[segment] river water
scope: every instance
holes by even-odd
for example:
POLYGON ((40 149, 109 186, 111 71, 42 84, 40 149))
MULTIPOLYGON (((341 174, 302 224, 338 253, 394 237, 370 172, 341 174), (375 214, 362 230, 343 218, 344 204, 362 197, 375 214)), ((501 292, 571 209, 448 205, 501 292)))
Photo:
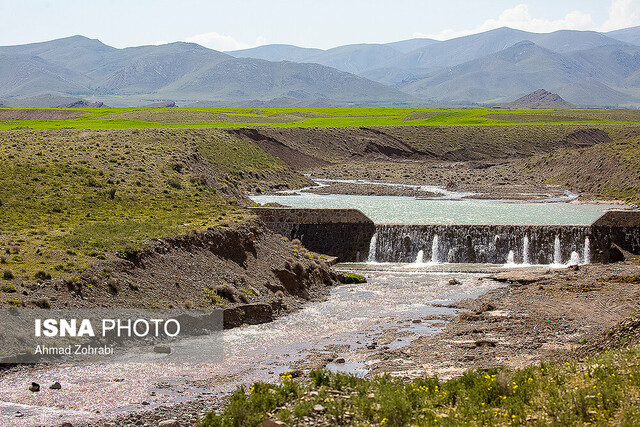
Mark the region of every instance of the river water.
MULTIPOLYGON (((467 199, 468 193, 460 193, 429 186, 421 187, 430 192, 440 192, 439 197, 419 199, 413 197, 395 196, 322 195, 301 191, 270 195, 255 195, 250 198, 257 203, 277 203, 287 206, 317 208, 352 208, 360 210, 377 224, 500 224, 523 225, 589 225, 614 205, 595 205, 570 203, 576 196, 569 193, 564 198, 550 199, 546 203, 536 202, 521 202, 494 200, 467 199)), ((339 182, 362 183, 366 181, 349 181, 343 180, 339 182)), ((328 182, 338 180, 324 180, 328 182)))
POLYGON ((304 309, 267 324, 241 327, 205 337, 188 339, 172 345, 173 352, 170 356, 150 355, 146 363, 130 363, 125 360, 144 360, 138 356, 151 349, 137 349, 131 354, 125 354, 112 363, 57 365, 6 372, 0 378, 0 425, 58 425, 64 422, 74 423, 113 417, 129 412, 146 410, 163 405, 170 405, 208 396, 219 396, 232 391, 239 385, 258 381, 279 381, 279 374, 294 368, 314 354, 331 353, 346 360, 344 364, 329 363, 328 368, 363 375, 367 373, 367 355, 375 351, 367 348, 374 340, 391 348, 402 347, 422 335, 438 332, 443 324, 433 320, 433 315, 455 314, 455 310, 443 307, 446 303, 469 297, 474 297, 496 287, 495 283, 482 279, 480 274, 464 273, 434 273, 413 269, 389 268, 385 271, 368 270, 366 265, 359 265, 360 272, 370 278, 368 283, 333 287, 327 301, 308 304, 304 309), (224 359, 212 363, 180 363, 180 352, 223 345, 224 359), (394 330, 400 338, 384 343, 382 334, 394 330), (43 387, 38 394, 26 390, 33 380, 43 387), (47 386, 57 381, 62 384, 62 390, 49 390, 47 386), (452 286, 448 283, 454 276, 461 284, 452 286))

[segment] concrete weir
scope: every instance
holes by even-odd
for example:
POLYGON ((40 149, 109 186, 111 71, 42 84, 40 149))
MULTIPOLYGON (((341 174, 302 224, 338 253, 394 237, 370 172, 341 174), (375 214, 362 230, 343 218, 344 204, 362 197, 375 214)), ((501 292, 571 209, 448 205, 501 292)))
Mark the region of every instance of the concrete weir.
POLYGON ((269 229, 290 239, 299 239, 305 247, 312 251, 337 257, 340 262, 367 260, 369 245, 372 237, 375 232, 375 226, 372 220, 357 209, 323 209, 301 208, 263 207, 251 208, 261 219, 269 229))
POLYGON ((253 208, 270 229, 291 239, 299 239, 310 250, 338 257, 339 261, 397 262, 465 263, 561 265, 616 261, 621 257, 621 250, 640 254, 640 211, 616 210, 607 212, 591 225, 577 226, 545 225, 467 225, 419 224, 375 224, 359 211, 354 209, 262 208, 253 208))

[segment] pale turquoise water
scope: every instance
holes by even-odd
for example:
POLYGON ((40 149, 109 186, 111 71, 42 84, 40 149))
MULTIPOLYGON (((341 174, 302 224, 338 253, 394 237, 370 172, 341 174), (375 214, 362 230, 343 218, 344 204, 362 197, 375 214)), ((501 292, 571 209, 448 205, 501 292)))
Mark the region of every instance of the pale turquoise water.
POLYGON ((591 205, 567 203, 527 203, 469 199, 455 200, 420 200, 410 197, 384 196, 324 195, 301 193, 297 195, 263 195, 250 197, 258 203, 276 202, 286 206, 320 208, 352 208, 359 209, 376 223, 414 223, 469 224, 558 225, 589 225, 613 205, 591 205))

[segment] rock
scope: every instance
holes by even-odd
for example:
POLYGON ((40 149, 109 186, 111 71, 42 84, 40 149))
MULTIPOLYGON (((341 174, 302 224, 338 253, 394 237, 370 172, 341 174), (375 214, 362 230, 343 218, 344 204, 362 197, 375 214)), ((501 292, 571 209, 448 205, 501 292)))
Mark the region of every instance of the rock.
POLYGON ((50 389, 55 390, 60 390, 62 388, 60 383, 58 382, 56 382, 50 386, 50 389))
POLYGON ((475 341, 475 346, 478 347, 486 346, 491 347, 495 347, 497 343, 497 341, 496 340, 484 339, 480 339, 475 341))
POLYGON ((313 406, 313 411, 319 413, 323 413, 327 410, 326 409, 323 405, 319 404, 317 404, 313 406))
POLYGON ((166 345, 156 345, 153 350, 155 352, 153 353, 166 354, 170 354, 172 351, 170 347, 166 345))
POLYGON ((180 423, 176 420, 174 419, 169 420, 162 421, 157 425, 160 427, 180 427, 180 423))
POLYGON ((461 282, 454 278, 449 280, 448 285, 452 285, 450 286, 456 285, 460 285, 461 283, 461 282))
POLYGON ((30 391, 35 392, 39 392, 40 390, 40 385, 38 383, 32 382, 30 387, 29 388, 30 391))
POLYGON ((70 423, 66 422, 62 424, 61 427, 72 427, 74 426, 70 423))
POLYGON ((24 414, 18 411, 18 412, 15 413, 15 417, 18 418, 24 417, 24 414))
POLYGON ((279 420, 272 420, 268 418, 267 418, 263 420, 262 427, 286 427, 287 425, 283 422, 279 420))
POLYGON ((150 405, 151 404, 147 401, 143 401, 141 404, 141 405, 146 406, 150 405))
POLYGON ((412 322, 413 323, 415 324, 422 323, 422 320, 420 319, 413 319, 412 322))
POLYGON ((334 363, 339 364, 343 364, 345 363, 345 359, 341 357, 340 358, 336 358, 334 362, 334 363))

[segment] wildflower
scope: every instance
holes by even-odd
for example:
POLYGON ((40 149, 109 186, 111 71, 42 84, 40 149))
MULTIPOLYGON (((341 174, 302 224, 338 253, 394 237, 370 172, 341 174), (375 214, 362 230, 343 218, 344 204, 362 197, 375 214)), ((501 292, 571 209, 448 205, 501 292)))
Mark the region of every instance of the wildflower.
POLYGON ((386 417, 384 418, 380 421, 380 425, 383 425, 388 422, 388 420, 386 417))

